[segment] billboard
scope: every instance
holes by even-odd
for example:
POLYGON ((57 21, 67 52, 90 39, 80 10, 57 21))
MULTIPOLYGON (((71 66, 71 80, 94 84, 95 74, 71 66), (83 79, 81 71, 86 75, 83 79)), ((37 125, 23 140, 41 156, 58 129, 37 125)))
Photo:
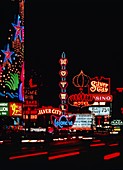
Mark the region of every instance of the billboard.
MULTIPOLYGON (((75 121, 72 127, 73 129, 80 130, 91 130, 92 129, 92 125, 96 124, 95 123, 94 119, 94 115, 93 115, 89 113, 90 114, 86 113, 82 114, 77 113, 76 115, 75 113, 76 117, 75 121)), ((74 114, 69 114, 69 116, 72 116, 74 114)))
POLYGON ((8 116, 9 113, 8 108, 8 103, 7 102, 5 103, 0 103, 0 116, 8 116))
POLYGON ((95 114, 96 116, 101 115, 102 116, 106 115, 110 115, 110 107, 89 107, 89 110, 95 114))
POLYGON ((22 103, 20 103, 10 102, 9 105, 9 116, 22 116, 22 103))

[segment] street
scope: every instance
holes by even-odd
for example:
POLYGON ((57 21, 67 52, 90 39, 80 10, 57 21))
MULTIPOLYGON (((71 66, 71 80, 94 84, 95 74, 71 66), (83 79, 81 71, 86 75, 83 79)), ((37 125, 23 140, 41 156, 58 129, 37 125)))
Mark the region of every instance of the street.
POLYGON ((81 169, 79 168, 88 170, 92 169, 99 170, 122 170, 123 168, 122 164, 123 156, 122 151, 123 153, 123 145, 122 147, 123 140, 123 136, 113 135, 109 135, 111 136, 101 136, 90 138, 92 137, 86 137, 82 139, 74 139, 68 140, 62 141, 64 140, 48 143, 47 145, 38 143, 39 144, 33 144, 35 143, 25 145, 25 146, 22 145, 19 149, 11 148, 11 153, 9 153, 8 160, 3 160, 3 164, 8 166, 8 165, 13 168, 20 169, 28 168, 29 169, 35 169, 37 166, 37 169, 42 169, 42 167, 54 169, 59 169, 57 168, 64 169, 81 169))

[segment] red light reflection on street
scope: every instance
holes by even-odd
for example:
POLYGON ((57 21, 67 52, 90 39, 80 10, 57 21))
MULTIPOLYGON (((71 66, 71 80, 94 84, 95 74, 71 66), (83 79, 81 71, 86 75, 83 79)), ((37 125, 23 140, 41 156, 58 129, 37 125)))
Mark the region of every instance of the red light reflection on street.
POLYGON ((49 155, 48 160, 51 160, 60 158, 64 158, 65 157, 79 155, 81 153, 79 152, 73 152, 71 153, 67 153, 58 155, 50 156, 49 155))
POLYGON ((118 146, 118 143, 113 143, 115 144, 111 144, 108 146, 118 146))
POLYGON ((37 153, 33 153, 21 155, 11 156, 10 155, 9 160, 19 159, 28 157, 32 157, 36 156, 45 155, 49 153, 47 152, 39 152, 37 153))
POLYGON ((104 160, 107 160, 120 156, 120 152, 114 152, 116 153, 112 153, 104 156, 104 160))
POLYGON ((96 144, 90 144, 91 147, 100 146, 105 146, 105 143, 100 143, 96 144))
POLYGON ((102 140, 94 140, 91 142, 100 142, 102 140))

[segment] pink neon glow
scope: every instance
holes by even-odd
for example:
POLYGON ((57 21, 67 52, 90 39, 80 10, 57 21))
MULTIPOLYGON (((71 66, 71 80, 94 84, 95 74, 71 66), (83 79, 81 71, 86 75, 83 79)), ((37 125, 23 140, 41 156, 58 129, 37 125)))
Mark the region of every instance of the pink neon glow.
POLYGON ((97 144, 90 144, 91 147, 100 146, 104 146, 106 144, 104 143, 99 143, 97 144))
POLYGON ((79 152, 73 152, 71 153, 67 153, 53 156, 49 156, 48 159, 49 160, 57 159, 60 158, 64 158, 65 157, 79 155, 81 153, 79 152))
POLYGON ((28 157, 32 157, 36 156, 45 155, 49 153, 47 152, 39 152, 37 153, 33 153, 22 155, 13 156, 9 157, 9 160, 19 159, 28 157))
POLYGON ((120 156, 120 152, 114 152, 116 153, 109 154, 104 156, 104 160, 107 160, 120 156))

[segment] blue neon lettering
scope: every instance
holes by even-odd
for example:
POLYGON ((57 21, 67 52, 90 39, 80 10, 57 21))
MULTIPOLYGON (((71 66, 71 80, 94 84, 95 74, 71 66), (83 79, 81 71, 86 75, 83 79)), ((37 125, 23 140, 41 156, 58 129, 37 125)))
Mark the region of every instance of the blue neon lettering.
POLYGON ((59 126, 61 128, 63 128, 63 126, 72 126, 73 124, 73 122, 71 121, 65 120, 67 121, 57 121, 55 118, 54 123, 54 125, 58 127, 59 126))

